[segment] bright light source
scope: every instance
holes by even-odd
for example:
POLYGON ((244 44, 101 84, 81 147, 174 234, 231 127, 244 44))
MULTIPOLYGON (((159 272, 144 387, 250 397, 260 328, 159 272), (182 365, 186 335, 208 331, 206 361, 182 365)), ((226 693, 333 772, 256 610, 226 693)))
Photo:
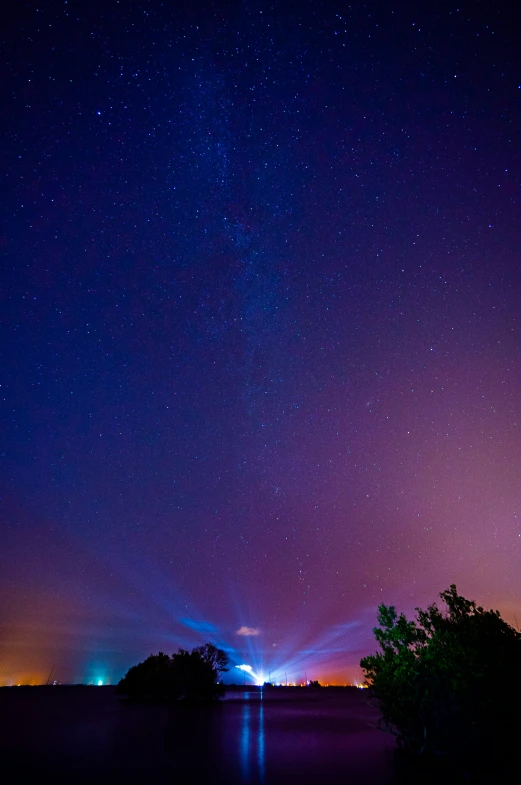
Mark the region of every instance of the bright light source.
POLYGON ((98 686, 103 686, 103 682, 102 680, 98 680, 98 686))
POLYGON ((257 686, 261 686, 265 683, 265 678, 264 674, 259 674, 254 672, 252 666, 246 664, 236 665, 235 667, 240 670, 249 675, 254 681, 257 686))

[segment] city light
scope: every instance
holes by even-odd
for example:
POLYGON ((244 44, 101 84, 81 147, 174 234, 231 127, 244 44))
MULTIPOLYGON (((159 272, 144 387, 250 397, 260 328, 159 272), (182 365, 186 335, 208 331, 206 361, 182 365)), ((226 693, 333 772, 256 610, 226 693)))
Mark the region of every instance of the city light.
POLYGON ((236 668, 248 674, 255 682, 256 686, 261 686, 265 683, 265 678, 263 674, 256 674, 253 670, 252 666, 246 664, 236 665, 236 668))

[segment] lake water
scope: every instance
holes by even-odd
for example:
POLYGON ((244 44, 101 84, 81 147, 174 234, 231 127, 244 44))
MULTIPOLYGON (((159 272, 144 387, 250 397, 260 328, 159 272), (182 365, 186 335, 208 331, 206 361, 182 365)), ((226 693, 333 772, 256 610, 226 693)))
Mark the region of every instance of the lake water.
POLYGON ((378 718, 364 691, 324 689, 283 689, 228 692, 224 700, 213 706, 176 706, 130 703, 118 697, 111 687, 50 687, 46 688, 6 688, 0 690, 0 752, 5 782, 18 782, 26 775, 38 775, 37 781, 106 783, 111 782, 182 785, 192 783, 251 785, 333 785, 394 785, 394 739, 372 727, 378 718))

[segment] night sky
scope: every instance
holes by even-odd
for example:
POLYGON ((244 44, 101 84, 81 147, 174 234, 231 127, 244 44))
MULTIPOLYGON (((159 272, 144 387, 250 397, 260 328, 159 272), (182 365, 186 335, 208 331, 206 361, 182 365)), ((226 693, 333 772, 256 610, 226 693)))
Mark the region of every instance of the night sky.
POLYGON ((0 684, 55 679, 66 682, 117 681, 129 666, 152 653, 213 642, 229 650, 233 664, 246 663, 273 679, 315 678, 345 682, 360 678, 359 657, 375 649, 371 631, 380 601, 410 612, 455 582, 463 594, 502 611, 510 623, 521 617, 521 115, 521 62, 513 2, 298 2, 43 2, 13 3, 2 30, 1 128, 2 132, 2 432, 0 562, 0 684))

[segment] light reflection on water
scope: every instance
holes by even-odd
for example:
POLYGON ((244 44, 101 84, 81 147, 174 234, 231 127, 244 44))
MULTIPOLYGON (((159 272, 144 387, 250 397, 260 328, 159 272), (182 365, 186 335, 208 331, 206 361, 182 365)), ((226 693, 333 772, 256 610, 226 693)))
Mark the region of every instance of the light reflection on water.
POLYGON ((258 756, 257 754, 259 776, 260 782, 264 784, 265 774, 265 750, 264 727, 264 711, 263 692, 261 688, 260 700, 259 715, 258 746, 258 756))
POLYGON ((265 783, 265 747, 264 724, 264 696, 261 688, 259 698, 260 699, 250 702, 251 694, 247 692, 243 694, 244 705, 242 711, 240 731, 240 749, 242 782, 247 783, 256 782, 265 783), (256 727, 256 739, 254 736, 256 727))
POLYGON ((241 736, 240 742, 241 758, 241 768, 243 781, 248 782, 250 775, 250 706, 249 701, 250 697, 250 693, 244 693, 244 704, 242 713, 241 736))
POLYGON ((0 758, 3 772, 14 773, 6 782, 34 781, 20 775, 20 769, 52 772, 58 782, 94 782, 98 785, 113 785, 122 771, 126 785, 143 785, 152 767, 157 776, 155 781, 183 785, 282 785, 293 783, 300 785, 397 785, 394 766, 394 738, 375 729, 379 717, 358 690, 310 690, 295 688, 230 690, 219 704, 183 706, 134 702, 121 699, 112 688, 62 688, 0 691, 0 719, 7 718, 0 736, 0 758))

